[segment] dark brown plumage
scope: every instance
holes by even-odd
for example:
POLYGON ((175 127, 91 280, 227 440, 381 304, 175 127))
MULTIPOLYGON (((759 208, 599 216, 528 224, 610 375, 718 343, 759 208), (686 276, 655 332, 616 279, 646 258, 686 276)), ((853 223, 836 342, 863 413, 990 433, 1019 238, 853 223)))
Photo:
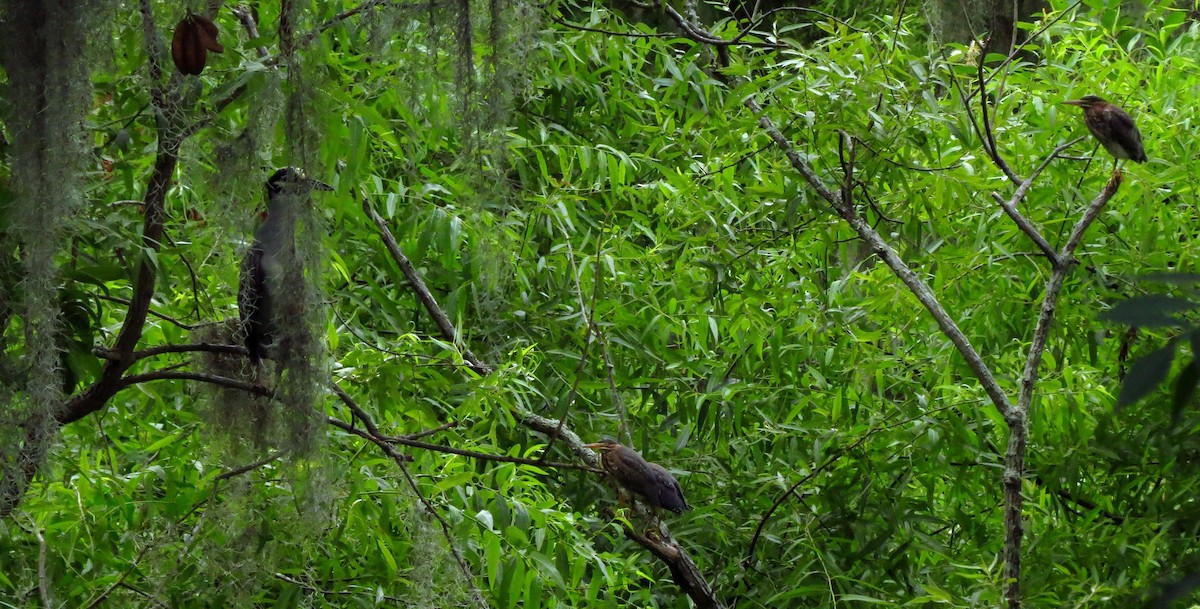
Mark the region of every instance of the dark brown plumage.
MULTIPOLYGON (((268 274, 275 274, 274 285, 279 285, 281 272, 279 259, 285 249, 294 257, 295 245, 295 226, 287 221, 284 205, 295 200, 295 196, 313 190, 333 190, 329 185, 307 177, 297 168, 287 167, 277 171, 267 180, 267 219, 256 232, 254 240, 243 260, 237 297, 244 340, 251 362, 256 365, 263 359, 269 357, 268 349, 274 341, 281 321, 277 319, 276 303, 272 297, 268 274)), ((295 320, 282 320, 283 324, 295 320)))
POLYGON ((1146 162, 1147 158, 1143 147, 1141 135, 1131 116, 1119 107, 1095 95, 1089 95, 1080 99, 1063 102, 1066 104, 1080 107, 1083 111, 1085 125, 1093 135, 1116 160, 1127 159, 1140 163, 1146 162))
POLYGON ((604 469, 617 481, 620 486, 639 495, 652 507, 668 509, 678 514, 690 508, 685 499, 679 483, 664 467, 647 461, 633 449, 624 446, 611 439, 607 438, 599 442, 585 445, 602 453, 601 459, 604 469))

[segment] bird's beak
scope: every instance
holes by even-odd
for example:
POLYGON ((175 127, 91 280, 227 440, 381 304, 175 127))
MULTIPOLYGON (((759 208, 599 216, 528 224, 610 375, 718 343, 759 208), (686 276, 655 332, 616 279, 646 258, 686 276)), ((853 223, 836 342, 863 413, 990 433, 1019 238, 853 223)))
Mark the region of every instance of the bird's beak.
POLYGON ((590 449, 597 450, 601 450, 601 451, 605 450, 606 445, 602 443, 593 443, 589 444, 584 444, 583 446, 590 449))
POLYGON ((1068 101, 1061 102, 1065 105, 1070 105, 1080 107, 1085 107, 1085 102, 1082 100, 1068 100, 1068 101))

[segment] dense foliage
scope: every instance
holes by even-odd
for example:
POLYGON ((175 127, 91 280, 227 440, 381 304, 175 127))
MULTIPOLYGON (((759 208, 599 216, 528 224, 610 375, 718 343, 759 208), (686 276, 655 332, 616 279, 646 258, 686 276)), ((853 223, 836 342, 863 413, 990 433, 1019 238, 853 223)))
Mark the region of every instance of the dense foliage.
MULTIPOLYGON (((676 473, 694 510, 661 518, 727 607, 996 606, 1003 602, 1005 420, 927 310, 795 170, 762 125, 774 122, 822 180, 853 195, 858 209, 935 292, 1010 395, 1017 395, 1051 266, 990 196, 1015 190, 980 141, 981 96, 1002 158, 1026 177, 1059 145, 1085 133, 1077 111, 1058 102, 1094 92, 1124 106, 1142 129, 1150 162, 1124 166, 1125 182, 1082 242, 1062 291, 1029 418, 1021 597, 1030 606, 1129 606, 1165 583, 1200 571, 1196 412, 1184 408, 1174 423, 1167 389, 1125 410, 1113 410, 1124 369, 1171 338, 1098 319, 1122 299, 1189 286, 1139 283, 1139 274, 1195 270, 1197 92, 1200 27, 1166 4, 1133 21, 1116 9, 1059 1, 1038 22, 1021 25, 1030 42, 1011 57, 979 57, 978 45, 939 44, 914 7, 839 18, 812 11, 767 21, 719 52, 669 22, 598 6, 478 4, 434 8, 377 3, 302 3, 293 56, 281 61, 278 7, 263 3, 240 17, 227 5, 215 14, 225 48, 197 78, 174 75, 165 47, 147 43, 146 22, 164 46, 186 6, 149 1, 121 7, 95 53, 84 210, 68 218, 69 241, 57 254, 63 389, 76 397, 96 383, 135 294, 137 262, 152 259, 155 293, 138 347, 233 340, 238 272, 272 168, 294 163, 336 188, 313 196, 301 253, 317 261, 305 275, 319 291, 324 349, 302 373, 281 366, 281 383, 330 376, 381 432, 458 450, 512 458, 504 462, 409 445, 387 450, 367 440, 349 402, 323 392, 317 403, 338 425, 293 426, 295 400, 270 400, 244 386, 272 382, 252 375, 239 354, 154 353, 136 361, 129 375, 181 370, 197 374, 133 381, 96 412, 63 426, 46 462, 0 528, 0 606, 474 606, 473 585, 490 607, 689 607, 669 569, 625 534, 649 526, 638 513, 622 509, 600 475, 523 460, 579 463, 568 442, 529 427, 529 413, 555 419, 586 440, 614 435, 676 473), (200 125, 182 144, 166 200, 165 238, 157 251, 142 245, 144 205, 167 123, 200 125), (370 211, 379 212, 459 335, 445 337, 385 246, 370 211), (161 90, 180 95, 181 105, 161 108, 161 90)), ((1058 247, 1110 177, 1110 159, 1087 138, 1040 174, 1019 209, 1058 247)), ((21 401, 10 366, 31 351, 21 319, 4 309, 5 397, 21 401)), ((6 241, 3 287, 18 295, 20 251, 6 241)), ((708 33, 732 40, 748 25, 712 12, 708 33)), ((5 101, 7 139, 22 121, 5 101)), ((20 150, 5 147, 5 181, 20 150)), ((23 423, 7 413, 0 423, 9 435, 23 423)))

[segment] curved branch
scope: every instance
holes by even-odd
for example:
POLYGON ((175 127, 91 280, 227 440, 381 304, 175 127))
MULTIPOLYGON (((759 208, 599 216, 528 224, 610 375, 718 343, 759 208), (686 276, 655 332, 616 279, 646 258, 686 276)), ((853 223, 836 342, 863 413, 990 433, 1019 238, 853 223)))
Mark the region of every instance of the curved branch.
MULTIPOLYGON (((172 353, 184 353, 203 352, 234 355, 249 355, 244 346, 215 343, 185 343, 183 344, 166 344, 135 351, 132 356, 134 361, 138 361, 158 355, 172 353)), ((99 357, 110 360, 117 360, 121 359, 121 354, 111 349, 96 347, 93 351, 99 357)))
POLYGON ((138 384, 161 380, 188 380, 206 383, 237 390, 245 391, 254 395, 265 397, 274 397, 275 393, 273 389, 262 385, 220 376, 186 371, 168 370, 160 370, 151 372, 126 376, 119 380, 119 388, 124 389, 138 384))
MULTIPOLYGON (((149 310, 149 315, 166 321, 182 329, 189 331, 195 330, 198 326, 192 324, 188 324, 182 321, 154 310, 149 310)), ((113 302, 127 306, 131 304, 131 300, 104 294, 94 294, 92 297, 102 300, 113 302)), ((140 206, 144 203, 137 200, 136 204, 140 206)))

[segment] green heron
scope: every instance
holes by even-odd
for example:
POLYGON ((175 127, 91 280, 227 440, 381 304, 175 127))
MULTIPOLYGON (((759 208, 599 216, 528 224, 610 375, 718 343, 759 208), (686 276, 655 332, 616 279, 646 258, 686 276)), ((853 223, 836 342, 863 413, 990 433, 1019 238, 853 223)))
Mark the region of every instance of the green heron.
POLYGON ((642 496, 649 505, 656 508, 665 508, 678 514, 690 508, 685 499, 679 483, 664 467, 647 461, 633 449, 624 446, 609 437, 599 442, 583 445, 602 452, 601 462, 604 468, 617 482, 620 486, 642 496))
POLYGON ((1084 122, 1091 133, 1116 160, 1129 159, 1142 164, 1148 160, 1143 147, 1141 135, 1130 115, 1119 107, 1095 95, 1088 95, 1080 99, 1063 102, 1068 105, 1078 106, 1083 110, 1084 122))
POLYGON ((238 303, 245 344, 252 362, 256 365, 267 356, 267 349, 274 340, 277 328, 270 291, 272 287, 280 285, 280 256, 286 249, 295 251, 295 226, 284 208, 288 200, 312 190, 333 190, 327 184, 305 177, 299 169, 288 167, 277 170, 266 182, 267 198, 267 218, 255 233, 255 238, 242 263, 238 295, 238 303))

